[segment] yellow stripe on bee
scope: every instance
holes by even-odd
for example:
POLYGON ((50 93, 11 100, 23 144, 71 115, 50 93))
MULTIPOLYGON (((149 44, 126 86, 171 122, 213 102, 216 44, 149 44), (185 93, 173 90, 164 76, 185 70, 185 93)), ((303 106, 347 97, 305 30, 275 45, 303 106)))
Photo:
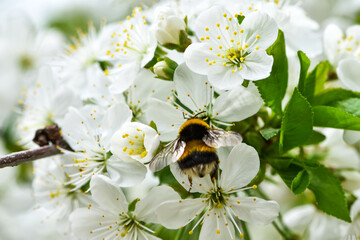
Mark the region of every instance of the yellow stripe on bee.
POLYGON ((186 143, 186 146, 182 155, 179 159, 178 161, 180 161, 188 156, 194 152, 216 152, 216 149, 207 145, 201 140, 192 140, 186 143))
POLYGON ((185 128, 190 125, 195 124, 199 125, 204 126, 209 129, 210 127, 206 122, 200 119, 194 118, 195 119, 190 119, 188 120, 184 123, 183 124, 180 128, 179 131, 179 133, 185 128))

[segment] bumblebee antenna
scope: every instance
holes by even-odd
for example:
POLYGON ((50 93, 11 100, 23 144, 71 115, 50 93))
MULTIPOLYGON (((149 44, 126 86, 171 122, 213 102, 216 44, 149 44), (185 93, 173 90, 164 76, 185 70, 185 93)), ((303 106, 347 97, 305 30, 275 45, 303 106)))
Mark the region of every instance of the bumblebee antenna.
POLYGON ((199 115, 206 112, 207 111, 202 111, 198 113, 193 116, 192 118, 195 118, 199 115))

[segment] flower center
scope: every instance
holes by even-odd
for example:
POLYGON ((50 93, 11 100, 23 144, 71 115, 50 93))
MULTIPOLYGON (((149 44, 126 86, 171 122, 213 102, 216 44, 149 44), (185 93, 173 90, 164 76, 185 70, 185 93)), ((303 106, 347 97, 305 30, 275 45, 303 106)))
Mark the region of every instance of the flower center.
POLYGON ((221 188, 219 188, 215 190, 214 189, 210 190, 207 195, 209 206, 212 210, 212 208, 216 208, 220 209, 227 205, 228 195, 228 194, 224 192, 221 188))
POLYGON ((134 133, 126 133, 121 137, 125 140, 127 140, 124 143, 125 147, 123 148, 123 152, 127 153, 130 156, 140 156, 140 158, 142 158, 146 157, 147 153, 146 149, 145 148, 144 143, 145 133, 140 129, 138 128, 137 127, 135 135, 134 133))

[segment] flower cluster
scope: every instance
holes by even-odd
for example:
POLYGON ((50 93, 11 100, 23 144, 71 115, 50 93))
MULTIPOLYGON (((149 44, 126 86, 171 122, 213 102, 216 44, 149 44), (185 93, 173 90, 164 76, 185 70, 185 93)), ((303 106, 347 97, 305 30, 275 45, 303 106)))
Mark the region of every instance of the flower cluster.
MULTIPOLYGON (((323 25, 309 17, 306 7, 286 1, 259 0, 229 1, 162 0, 150 6, 136 2, 121 7, 126 14, 115 18, 120 7, 113 3, 98 9, 110 22, 86 22, 83 29, 67 34, 54 30, 38 31, 23 17, 8 20, 0 28, 0 79, 0 99, 5 107, 0 110, 0 140, 11 151, 23 150, 32 155, 23 161, 46 157, 29 165, 22 165, 18 175, 23 182, 32 181, 33 211, 41 212, 42 223, 67 239, 127 239, 131 240, 170 239, 232 240, 237 239, 273 239, 281 236, 287 239, 356 239, 360 237, 360 159, 359 155, 360 131, 360 26, 349 26, 345 33, 335 24, 323 25), (344 129, 335 131, 323 128, 344 129)), ((44 25, 58 27, 66 33, 68 22, 54 21, 44 25)), ((5 190, 0 183, 0 204, 5 190)), ((0 238, 11 238, 5 230, 0 238)))

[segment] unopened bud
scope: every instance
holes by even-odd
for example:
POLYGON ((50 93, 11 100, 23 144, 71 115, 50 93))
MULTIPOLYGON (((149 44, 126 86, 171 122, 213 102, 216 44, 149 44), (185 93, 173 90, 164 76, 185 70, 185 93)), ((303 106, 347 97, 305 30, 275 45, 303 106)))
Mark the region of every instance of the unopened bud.
POLYGON ((160 61, 154 65, 153 69, 158 78, 165 80, 173 80, 174 73, 176 68, 178 65, 177 63, 166 57, 165 56, 164 60, 160 61))
POLYGON ((175 49, 181 45, 180 36, 181 31, 185 31, 186 25, 182 17, 174 13, 170 8, 166 7, 158 8, 155 14, 156 15, 155 26, 155 34, 157 39, 159 43, 170 48, 175 49))

